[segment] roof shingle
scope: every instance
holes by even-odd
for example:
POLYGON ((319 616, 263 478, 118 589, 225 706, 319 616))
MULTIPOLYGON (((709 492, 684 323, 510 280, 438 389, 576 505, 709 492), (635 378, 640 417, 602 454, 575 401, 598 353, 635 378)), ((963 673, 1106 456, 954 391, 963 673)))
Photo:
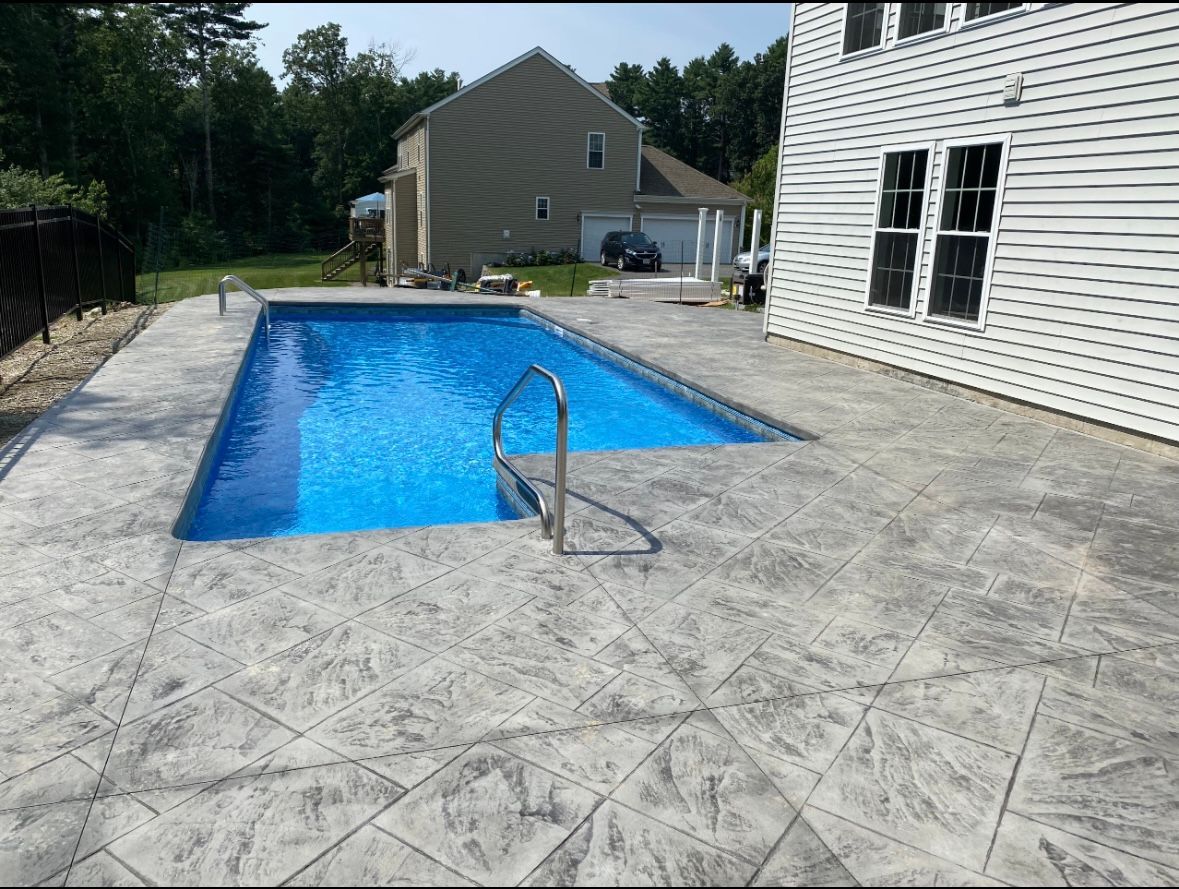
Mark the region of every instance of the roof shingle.
POLYGON ((748 197, 725 184, 703 173, 650 145, 643 145, 641 150, 640 193, 652 197, 675 197, 748 201, 748 197))

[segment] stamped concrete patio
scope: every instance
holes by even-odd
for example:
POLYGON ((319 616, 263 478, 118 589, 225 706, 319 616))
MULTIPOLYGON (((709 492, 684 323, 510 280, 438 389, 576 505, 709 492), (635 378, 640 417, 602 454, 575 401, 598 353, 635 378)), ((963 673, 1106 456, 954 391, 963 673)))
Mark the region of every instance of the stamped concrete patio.
MULTIPOLYGON (((570 885, 575 884, 1155 885, 1179 882, 1179 464, 764 343, 758 315, 589 299, 515 301, 760 415, 818 437, 803 443, 573 455, 569 555, 552 557, 530 521, 220 543, 178 542, 169 532, 255 322, 255 305, 235 296, 224 319, 206 296, 178 305, 4 452, 0 470, 0 881, 16 884, 570 885)), ((299 290, 274 298, 341 300, 341 291, 299 290)), ((430 296, 371 291, 346 297, 428 301, 430 296)), ((531 473, 545 480, 548 459, 530 458, 531 473)))

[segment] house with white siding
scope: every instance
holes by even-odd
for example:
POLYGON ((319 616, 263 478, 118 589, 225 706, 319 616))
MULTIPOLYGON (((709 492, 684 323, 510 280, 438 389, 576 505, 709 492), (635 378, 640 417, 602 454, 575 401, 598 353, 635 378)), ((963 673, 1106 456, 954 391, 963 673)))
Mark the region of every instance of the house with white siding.
POLYGON ((765 328, 770 341, 910 379, 1155 451, 1174 453, 1179 439, 1179 4, 1167 3, 797 3, 792 22, 765 328))

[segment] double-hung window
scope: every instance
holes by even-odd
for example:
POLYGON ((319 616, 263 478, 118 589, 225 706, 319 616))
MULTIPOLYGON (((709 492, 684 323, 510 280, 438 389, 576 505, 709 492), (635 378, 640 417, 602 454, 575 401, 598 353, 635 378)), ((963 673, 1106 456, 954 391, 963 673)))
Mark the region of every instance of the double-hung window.
POLYGON ((880 185, 874 229, 867 298, 868 307, 912 314, 921 252, 922 233, 925 222, 931 148, 924 146, 887 149, 882 156, 880 185))
POLYGON ((587 167, 590 169, 604 169, 605 151, 605 133, 599 132, 590 132, 587 137, 587 167))
POLYGON ((985 312, 986 293, 990 272, 990 260, 999 216, 1007 148, 1007 136, 990 139, 947 143, 942 178, 942 195, 936 229, 931 288, 926 314, 929 319, 944 320, 981 327, 985 312))
POLYGON ((873 49, 883 46, 886 3, 846 3, 842 55, 847 56, 873 49))
POLYGON ((948 3, 900 3, 897 40, 903 40, 946 30, 948 3))
POLYGON ((964 22, 971 22, 985 18, 1024 9, 1026 4, 1022 2, 981 2, 977 3, 965 3, 964 22))
POLYGON ((545 196, 537 196, 535 200, 535 216, 536 220, 544 221, 549 219, 549 198, 545 196))

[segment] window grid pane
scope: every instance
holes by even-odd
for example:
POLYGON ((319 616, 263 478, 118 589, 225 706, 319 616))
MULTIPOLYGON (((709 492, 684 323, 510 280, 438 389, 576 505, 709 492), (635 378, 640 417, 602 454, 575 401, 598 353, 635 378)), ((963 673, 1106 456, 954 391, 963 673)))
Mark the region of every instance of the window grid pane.
POLYGON ((899 27, 899 38, 903 39, 933 31, 941 30, 945 27, 946 3, 902 3, 901 7, 899 27))
POLYGON ((946 184, 935 253, 929 312, 931 316, 966 322, 977 322, 980 316, 987 258, 995 215, 1003 144, 989 143, 980 145, 952 147, 948 152, 946 162, 946 184))
POLYGON ((992 224, 1002 146, 997 143, 983 145, 951 148, 946 166, 947 179, 940 223, 940 231, 989 232, 992 224))
POLYGON ((588 137, 588 166, 593 169, 600 169, 604 168, 604 159, 605 135, 601 133, 590 133, 588 137))
POLYGON ((965 21, 970 21, 1003 12, 1024 7, 1022 2, 983 2, 981 3, 966 3, 965 21))
POLYGON ((918 260, 917 247, 924 214, 924 198, 928 161, 928 150, 890 152, 885 155, 880 197, 868 298, 869 305, 909 311, 918 260))
POLYGON ((881 41, 886 3, 848 3, 843 49, 844 55, 880 46, 881 41))

